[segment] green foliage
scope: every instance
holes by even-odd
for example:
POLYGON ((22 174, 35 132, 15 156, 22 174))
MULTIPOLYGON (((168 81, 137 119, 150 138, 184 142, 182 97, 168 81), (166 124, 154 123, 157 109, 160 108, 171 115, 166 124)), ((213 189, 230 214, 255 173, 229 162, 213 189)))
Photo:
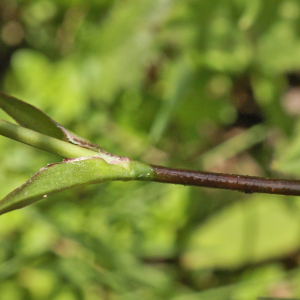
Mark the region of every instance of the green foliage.
MULTIPOLYGON (((279 173, 298 178, 300 173, 299 110, 295 98, 288 98, 290 89, 297 92, 299 66, 300 24, 300 6, 297 0, 248 1, 234 0, 197 1, 193 0, 84 1, 6 0, 1 2, 0 36, 1 90, 34 105, 71 130, 93 141, 110 152, 155 164, 275 177, 279 173), (249 116, 252 121, 245 127, 241 126, 249 116), (260 120, 253 122, 252 116, 259 116, 260 120), (290 80, 291 73, 296 79, 296 84, 290 80)), ((300 297, 299 283, 300 275, 298 252, 299 198, 258 195, 243 195, 231 192, 136 182, 111 182, 56 194, 30 207, 3 215, 0 219, 0 299, 165 299, 180 300, 209 299, 254 299, 258 296, 273 296, 300 297)), ((0 164, 1 199, 47 164, 62 161, 54 156, 1 137, 0 164)))
POLYGON ((44 134, 55 138, 63 140, 67 140, 64 133, 61 128, 59 128, 55 122, 41 111, 34 107, 30 105, 15 98, 2 94, 0 94, 0 107, 9 115, 15 120, 22 126, 44 134))
POLYGON ((223 268, 237 267, 251 263, 255 263, 281 255, 285 255, 299 247, 298 228, 299 205, 295 207, 290 207, 285 203, 286 199, 279 197, 267 195, 263 197, 259 196, 250 196, 247 202, 238 202, 232 205, 200 225, 192 234, 189 243, 187 251, 183 256, 184 261, 187 266, 192 269, 223 268))
POLYGON ((128 180, 143 176, 145 177, 150 176, 151 169, 150 166, 139 163, 126 161, 115 164, 110 164, 100 157, 95 156, 93 157, 81 157, 72 159, 68 159, 61 163, 51 164, 43 168, 24 184, 0 201, 0 214, 16 209, 24 207, 48 196, 66 189, 83 185, 98 183, 114 180, 128 180))
POLYGON ((17 126, 6 121, 0 119, 0 134, 13 139, 67 158, 61 163, 48 165, 42 169, 21 186, 0 201, 0 214, 2 214, 28 205, 48 196, 63 190, 77 186, 114 180, 127 180, 147 178, 152 179, 152 170, 150 165, 132 161, 128 158, 124 157, 120 157, 106 152, 97 145, 74 134, 58 124, 45 114, 32 106, 15 98, 0 93, 0 107, 23 126, 17 126), (71 143, 63 142, 65 140, 71 143), (29 130, 25 127, 33 129, 29 130))

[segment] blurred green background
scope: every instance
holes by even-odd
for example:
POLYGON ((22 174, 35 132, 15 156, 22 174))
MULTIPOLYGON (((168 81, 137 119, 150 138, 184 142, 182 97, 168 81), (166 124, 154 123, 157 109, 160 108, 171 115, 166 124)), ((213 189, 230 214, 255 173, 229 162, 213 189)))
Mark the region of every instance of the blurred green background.
MULTIPOLYGON (((296 0, 75 0, 0 0, 0 89, 38 107, 64 126, 97 143, 109 152, 154 164, 176 167, 271 177, 300 178, 300 3, 296 0)), ((264 195, 246 195, 235 192, 154 183, 112 182, 63 192, 21 210, 0 216, 0 300, 43 299, 63 300, 126 299, 168 299, 175 300, 218 299, 255 299, 259 296, 300 298, 300 198, 264 195)), ((48 163, 58 162, 62 159, 0 136, 0 196, 3 197, 48 163)), ((10 119, 1 111, 0 118, 10 119)))

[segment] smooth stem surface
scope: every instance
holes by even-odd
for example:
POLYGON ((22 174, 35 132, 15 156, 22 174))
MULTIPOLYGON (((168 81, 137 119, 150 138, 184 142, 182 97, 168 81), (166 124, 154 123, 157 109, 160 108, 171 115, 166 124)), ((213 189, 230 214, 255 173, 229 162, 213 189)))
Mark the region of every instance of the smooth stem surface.
POLYGON ((234 190, 249 193, 261 193, 285 195, 300 196, 300 180, 273 179, 250 176, 216 173, 197 171, 174 169, 153 165, 151 166, 154 173, 152 180, 156 182, 169 183, 193 186, 198 186, 234 190))
MULTIPOLYGON (((139 180, 195 186, 199 186, 232 190, 241 191, 247 193, 262 193, 300 196, 300 181, 296 180, 276 179, 272 179, 249 176, 207 172, 175 169, 152 165, 152 166, 136 162, 136 166, 132 170, 133 174, 126 180, 134 179, 139 180), (148 166, 145 171, 145 167, 139 171, 139 165, 148 166)), ((101 154, 48 136, 42 134, 0 119, 0 134, 7 137, 66 158, 75 158, 85 156, 97 156, 101 157, 101 154)), ((130 165, 134 166, 133 161, 130 165)))
POLYGON ((15 140, 46 151, 56 154, 65 158, 74 158, 84 156, 102 156, 95 152, 60 140, 37 132, 15 124, 8 122, 4 120, 0 119, 0 135, 2 135, 15 140))

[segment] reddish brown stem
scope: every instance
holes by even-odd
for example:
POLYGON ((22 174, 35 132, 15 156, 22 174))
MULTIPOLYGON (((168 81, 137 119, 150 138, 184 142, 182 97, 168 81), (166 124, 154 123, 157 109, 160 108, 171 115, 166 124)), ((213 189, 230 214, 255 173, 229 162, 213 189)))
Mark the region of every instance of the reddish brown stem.
POLYGON ((285 195, 289 195, 300 196, 300 181, 296 180, 278 179, 273 179, 250 176, 239 175, 207 172, 176 169, 152 165, 154 176, 153 181, 158 182, 169 183, 193 186, 198 186, 234 190, 249 193, 263 193, 285 195))

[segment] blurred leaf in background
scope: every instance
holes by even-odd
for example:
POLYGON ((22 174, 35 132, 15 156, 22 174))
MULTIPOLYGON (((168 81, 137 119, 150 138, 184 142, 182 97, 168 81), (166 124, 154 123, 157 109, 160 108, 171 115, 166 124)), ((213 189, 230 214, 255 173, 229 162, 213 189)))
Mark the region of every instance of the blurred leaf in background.
MULTIPOLYGON (((261 176, 299 178, 300 154, 299 130, 300 100, 300 3, 296 0, 196 0, 75 1, 59 0, 1 0, 0 5, 0 66, 1 90, 36 106, 67 128, 95 142, 108 151, 152 163, 178 167, 261 176)), ((300 298, 299 235, 299 198, 238 194, 234 192, 134 182, 111 182, 92 187, 81 187, 52 196, 30 207, 1 216, 0 221, 0 300, 17 299, 150 299, 194 300, 199 299, 255 299, 259 296, 300 298)), ((2 197, 25 181, 47 163, 58 162, 62 159, 1 137, 0 142, 0 193, 2 197)), ((1 111, 0 117, 8 119, 1 111)))

